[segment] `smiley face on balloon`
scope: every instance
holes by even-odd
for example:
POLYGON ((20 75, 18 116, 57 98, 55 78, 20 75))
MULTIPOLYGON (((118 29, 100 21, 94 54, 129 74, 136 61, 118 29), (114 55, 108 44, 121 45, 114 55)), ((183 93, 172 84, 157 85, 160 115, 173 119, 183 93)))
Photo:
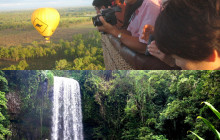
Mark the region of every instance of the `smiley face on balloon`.
POLYGON ((34 27, 46 40, 46 42, 50 42, 50 37, 52 36, 56 29, 59 24, 60 19, 60 15, 56 9, 52 8, 40 8, 36 10, 32 13, 31 21, 34 27))

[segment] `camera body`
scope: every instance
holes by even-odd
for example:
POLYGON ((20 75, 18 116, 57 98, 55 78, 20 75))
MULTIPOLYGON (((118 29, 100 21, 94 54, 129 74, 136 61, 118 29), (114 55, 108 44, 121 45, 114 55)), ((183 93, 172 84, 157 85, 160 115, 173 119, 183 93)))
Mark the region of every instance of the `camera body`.
POLYGON ((104 16, 103 17, 107 23, 111 24, 112 25, 116 25, 117 23, 117 19, 115 13, 116 12, 121 12, 121 8, 117 6, 114 7, 101 10, 101 14, 94 17, 92 17, 92 19, 94 26, 101 26, 103 25, 99 18, 100 16, 104 16))

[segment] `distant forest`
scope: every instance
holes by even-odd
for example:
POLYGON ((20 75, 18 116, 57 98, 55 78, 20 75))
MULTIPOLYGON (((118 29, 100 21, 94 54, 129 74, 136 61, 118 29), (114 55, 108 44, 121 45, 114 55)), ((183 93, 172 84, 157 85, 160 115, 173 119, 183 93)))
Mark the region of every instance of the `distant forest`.
POLYGON ((12 65, 9 67, 0 68, 6 70, 14 70, 37 69, 45 69, 68 70, 74 69, 81 70, 100 70, 104 69, 104 65, 103 52, 101 44, 101 36, 99 32, 95 31, 92 31, 87 34, 81 35, 83 34, 73 35, 73 41, 67 41, 60 39, 59 43, 39 44, 35 41, 30 45, 24 46, 18 45, 20 46, 14 46, 6 47, 4 46, 0 47, 0 59, 3 60, 15 61, 19 61, 19 65, 12 65), (34 62, 39 61, 41 62, 34 62))
POLYGON ((104 71, 64 71, 48 70, 46 71, 0 71, 0 133, 0 139, 12 139, 16 140, 39 139, 50 139, 51 129, 51 114, 53 91, 53 76, 59 76, 73 78, 79 81, 81 88, 83 116, 84 137, 86 140, 95 139, 114 140, 118 139, 127 140, 181 140, 196 139, 192 132, 207 140, 218 140, 214 132, 200 119, 196 117, 201 116, 213 124, 216 130, 220 130, 220 122, 218 118, 207 105, 201 103, 205 101, 208 102, 216 108, 220 112, 220 71, 112 71, 108 70, 104 71))

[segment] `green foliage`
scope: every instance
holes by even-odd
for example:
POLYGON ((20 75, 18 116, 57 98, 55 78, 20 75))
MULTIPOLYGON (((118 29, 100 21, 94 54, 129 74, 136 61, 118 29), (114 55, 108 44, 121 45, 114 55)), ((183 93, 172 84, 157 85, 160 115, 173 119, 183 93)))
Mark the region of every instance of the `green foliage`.
MULTIPOLYGON (((210 128, 219 140, 220 140, 220 132, 219 134, 218 130, 216 130, 214 126, 206 119, 200 116, 198 116, 197 119, 202 119, 205 124, 210 128)), ((214 114, 215 112, 215 114, 220 120, 220 114, 210 103, 206 102, 201 102, 207 105, 213 112, 214 114)), ((204 140, 196 134, 192 132, 192 134, 193 134, 198 138, 204 140)))
POLYGON ((17 70, 23 70, 27 68, 28 66, 27 62, 25 60, 21 60, 23 61, 20 61, 17 67, 17 70))
MULTIPOLYGON (((0 125, 0 140, 4 140, 6 135, 11 135, 11 131, 10 131, 7 129, 1 124, 0 125)), ((1 117, 1 116, 0 115, 0 117, 1 117)))
POLYGON ((194 135, 200 140, 205 140, 199 136, 195 133, 191 131, 188 132, 190 132, 194 135))
POLYGON ((23 46, 17 45, 19 46, 12 46, 8 47, 2 46, 0 48, 0 58, 4 60, 11 60, 18 61, 24 59, 38 58, 40 57, 56 55, 56 49, 55 51, 54 47, 46 46, 42 44, 37 44, 39 43, 35 41, 31 43, 33 44, 31 45, 23 46))
POLYGON ((62 60, 56 61, 56 70, 60 70, 65 69, 68 65, 68 64, 67 60, 63 59, 62 60))
POLYGON ((7 135, 11 135, 11 130, 10 132, 8 128, 9 126, 9 120, 7 114, 7 100, 5 96, 5 92, 2 91, 8 91, 7 83, 8 85, 8 83, 2 71, 0 71, 0 139, 3 140, 4 140, 7 135))
POLYGON ((49 93, 48 93, 50 89, 53 84, 53 73, 50 71, 4 71, 7 79, 9 82, 9 88, 11 92, 15 92, 18 94, 21 101, 21 105, 17 107, 15 103, 15 108, 21 108, 20 112, 13 116, 16 121, 12 121, 11 124, 13 126, 19 127, 20 130, 15 133, 17 134, 12 136, 11 139, 20 139, 27 138, 29 134, 36 139, 45 139, 49 137, 50 126, 50 122, 48 120, 52 119, 51 118, 51 102, 49 99, 49 93))
POLYGON ((0 91, 7 92, 8 92, 8 82, 4 75, 4 74, 1 70, 0 72, 0 91))
POLYGON ((93 127, 93 135, 90 137, 97 138, 103 138, 110 139, 110 138, 131 140, 136 139, 169 139, 173 140, 193 138, 193 134, 187 134, 188 130, 195 128, 194 133, 205 134, 201 136, 207 139, 214 136, 209 132, 209 128, 204 126, 201 122, 195 120, 196 116, 203 112, 213 123, 219 129, 219 121, 215 119, 207 113, 206 108, 202 108, 200 112, 200 105, 201 101, 205 100, 209 101, 219 107, 220 95, 218 94, 220 84, 219 71, 113 71, 112 74, 113 78, 110 80, 106 80, 100 72, 92 72, 91 77, 87 78, 83 88, 86 89, 83 94, 84 99, 83 101, 85 105, 83 113, 84 113, 86 117, 84 121, 88 123, 96 122, 93 127), (99 112, 93 110, 98 107, 99 112))
POLYGON ((205 124, 214 132, 212 133, 216 133, 215 134, 219 140, 220 138, 220 134, 210 122, 206 119, 200 116, 196 117, 199 119, 202 119, 205 124))
POLYGON ((21 60, 17 66, 11 65, 10 67, 2 69, 5 70, 24 70, 29 66, 25 60, 21 60))
POLYGON ((214 108, 216 107, 213 107, 210 103, 206 102, 201 102, 207 105, 213 112, 213 114, 214 112, 216 116, 220 119, 220 113, 218 112, 219 111, 214 108))
POLYGON ((68 69, 69 70, 73 69, 82 70, 99 70, 104 69, 104 65, 103 54, 101 43, 101 35, 96 30, 84 35, 80 34, 73 36, 73 41, 65 41, 61 39, 59 43, 43 44, 39 44, 36 41, 32 42, 32 45, 23 46, 17 45, 19 46, 9 46, 11 47, 0 46, 0 59, 2 60, 19 62, 18 66, 12 65, 2 69, 7 70, 14 70, 37 69, 49 69, 46 67, 53 67, 53 69, 62 70, 68 69), (46 58, 51 64, 45 63, 46 58), (33 63, 40 63, 40 65, 37 65, 33 63), (37 61, 38 59, 42 59, 42 61, 37 61), (50 62, 53 60, 54 64, 50 62), (32 62, 35 60, 37 62, 32 62), (43 62, 43 67, 41 66, 43 62))
MULTIPOLYGON (((85 139, 121 139, 130 140, 141 139, 164 140, 168 139, 173 140, 182 140, 195 138, 194 134, 198 134, 203 138, 216 140, 215 136, 202 121, 196 121, 196 116, 202 116, 211 122, 216 130, 220 129, 219 120, 212 114, 211 110, 218 114, 216 112, 219 107, 220 97, 219 93, 220 81, 220 71, 110 71, 54 71, 4 71, 9 82, 9 89, 18 91, 22 101, 22 111, 19 117, 19 122, 23 122, 19 135, 29 133, 34 134, 37 132, 42 137, 34 137, 37 139, 46 138, 49 134, 49 126, 45 120, 49 120, 50 115, 51 103, 47 94, 41 93, 46 78, 50 82, 53 76, 60 76, 73 78, 79 81, 81 87, 84 131, 85 139), (207 106, 200 105, 204 99, 207 106), (188 130, 192 130, 194 133, 187 133, 188 130), (211 104, 217 108, 214 109, 211 104)), ((71 48, 69 43, 61 40, 60 44, 64 44, 67 48, 71 48)), ((76 41, 71 43, 82 46, 86 44, 80 41, 76 41)), ((79 39, 84 35, 79 35, 74 37, 79 39)), ((75 50, 71 52, 82 55, 75 50)))
POLYGON ((142 127, 138 130, 140 131, 138 137, 139 140, 150 140, 148 139, 153 140, 169 140, 167 139, 166 138, 166 137, 162 135, 154 135, 151 129, 147 127, 142 127))
POLYGON ((54 81, 54 76, 52 72, 51 71, 47 71, 46 76, 46 77, 48 80, 48 85, 51 86, 53 85, 54 81))

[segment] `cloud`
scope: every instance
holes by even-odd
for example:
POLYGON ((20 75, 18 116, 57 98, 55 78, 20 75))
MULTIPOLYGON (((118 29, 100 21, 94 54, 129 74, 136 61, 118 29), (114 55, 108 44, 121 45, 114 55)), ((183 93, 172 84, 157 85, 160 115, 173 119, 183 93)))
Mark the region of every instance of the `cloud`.
POLYGON ((6 3, 4 4, 0 4, 0 7, 7 7, 18 6, 25 5, 25 3, 14 3, 12 4, 6 3))

